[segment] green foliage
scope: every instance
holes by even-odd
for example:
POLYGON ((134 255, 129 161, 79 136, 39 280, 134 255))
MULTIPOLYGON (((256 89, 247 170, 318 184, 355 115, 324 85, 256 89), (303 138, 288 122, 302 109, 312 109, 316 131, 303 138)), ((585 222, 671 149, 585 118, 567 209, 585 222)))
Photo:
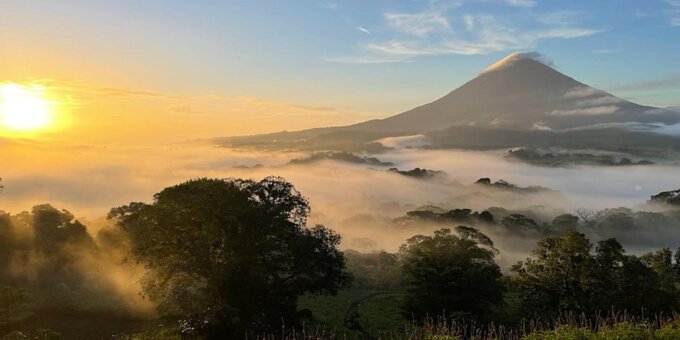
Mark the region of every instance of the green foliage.
MULTIPOLYGON (((116 280, 110 271, 120 270, 120 274, 127 273, 128 265, 119 261, 124 256, 121 250, 116 258, 102 252, 83 224, 74 218, 73 214, 46 204, 34 206, 31 210, 11 215, 0 211, 0 288, 0 305, 0 324, 26 322, 31 318, 37 318, 41 315, 49 315, 55 311, 62 311, 68 314, 106 313, 113 316, 128 318, 133 314, 138 315, 126 292, 116 289, 121 282, 116 280), (20 292, 13 295, 8 292, 20 292), (21 297, 20 302, 15 299, 21 297)), ((53 326, 48 324, 31 325, 30 329, 35 330, 35 326, 53 326)), ((130 281, 137 280, 131 276, 130 281)))
POLYGON ((553 220, 551 224, 552 229, 556 232, 561 233, 568 230, 576 230, 578 226, 579 218, 576 216, 569 214, 564 214, 562 215, 556 216, 553 220))
POLYGON ((14 288, 6 286, 0 287, 0 324, 8 324, 13 321, 15 321, 16 316, 20 314, 22 309, 24 308, 28 301, 28 297, 26 293, 23 289, 14 288))
POLYGON ((393 290, 401 287, 401 272, 399 260, 397 255, 383 251, 371 253, 362 253, 348 249, 344 252, 347 262, 347 271, 351 273, 353 279, 352 288, 359 288, 367 290, 393 290))
POLYGON ((161 327, 156 329, 136 334, 128 338, 130 340, 172 340, 193 339, 185 336, 183 337, 178 327, 161 327))
POLYGON ((425 338, 427 340, 460 340, 461 338, 456 336, 446 335, 430 335, 425 338))
POLYGON ((33 334, 26 334, 19 331, 13 331, 1 338, 3 340, 61 340, 63 335, 50 329, 39 329, 33 334))
POLYGON ((109 217, 117 220, 119 225, 130 237, 132 255, 147 265, 149 271, 143 283, 146 294, 153 300, 160 302, 160 309, 164 314, 185 316, 181 324, 183 330, 189 332, 197 331, 212 336, 253 332, 280 326, 282 321, 289 325, 297 323, 297 298, 303 294, 333 294, 349 283, 349 275, 344 271, 345 258, 337 248, 341 238, 331 230, 321 226, 310 228, 305 227, 310 208, 307 201, 291 184, 280 178, 270 177, 259 182, 234 179, 198 179, 168 188, 155 195, 153 204, 135 203, 111 210, 109 217))
POLYGON ((49 204, 34 206, 31 213, 33 221, 34 246, 37 253, 46 260, 36 278, 37 284, 43 287, 64 284, 73 287, 83 282, 82 274, 76 266, 72 265, 74 254, 68 249, 77 247, 85 251, 94 251, 96 247, 94 240, 87 232, 86 227, 74 218, 73 214, 65 210, 57 210, 49 204))
POLYGON ((675 320, 670 322, 665 325, 660 329, 656 331, 656 338, 662 340, 669 340, 680 339, 680 320, 675 320))
POLYGON ((489 318, 503 301, 503 287, 500 280, 502 276, 499 267, 494 261, 496 251, 490 239, 485 235, 472 228, 460 226, 457 230, 458 235, 453 234, 450 229, 436 230, 433 236, 413 236, 400 249, 407 296, 404 308, 407 315, 412 315, 419 319, 445 313, 449 318, 463 317, 481 319, 489 318))
POLYGON ((409 320, 402 315, 401 310, 405 295, 401 292, 366 290, 353 288, 341 291, 335 296, 328 296, 306 295, 300 298, 299 308, 311 310, 313 325, 320 324, 320 328, 337 333, 346 333, 350 335, 366 335, 355 330, 348 329, 346 323, 351 307, 355 307, 356 314, 354 320, 362 330, 372 336, 376 336, 392 331, 397 332, 404 329, 409 320))
POLYGON ((659 329, 647 322, 629 322, 625 321, 615 323, 612 325, 600 328, 597 333, 585 327, 581 327, 569 325, 562 325, 553 330, 539 331, 533 332, 521 338, 524 340, 623 340, 669 340, 680 339, 680 329, 677 321, 670 323, 659 329))
POLYGON ((2 340, 21 340, 28 339, 28 336, 21 332, 17 331, 13 331, 3 337, 2 340))
POLYGON ((541 331, 533 332, 521 338, 524 340, 588 340, 595 339, 595 334, 590 330, 586 328, 582 327, 569 326, 565 325, 549 331, 541 331))
POLYGON ((50 329, 38 329, 36 333, 35 339, 38 340, 58 340, 62 339, 62 338, 61 334, 57 332, 50 329))
POLYGON ((457 223, 477 225, 482 224, 495 225, 494 215, 488 211, 474 212, 470 209, 455 209, 447 211, 444 211, 440 208, 433 206, 432 207, 407 212, 406 216, 400 217, 394 220, 397 224, 405 224, 416 221, 426 221, 440 223, 457 223), (432 208, 435 210, 430 210, 432 208))
POLYGON ((537 222, 532 219, 521 214, 514 213, 505 217, 501 220, 501 224, 508 228, 510 230, 522 233, 542 232, 545 230, 537 222))
MULTIPOLYGON (((525 312, 531 315, 537 315, 548 319, 560 313, 571 312, 576 314, 585 313, 589 315, 608 310, 625 310, 633 314, 670 312, 678 300, 677 288, 672 284, 663 284, 662 273, 658 272, 639 258, 625 255, 622 247, 614 238, 598 242, 594 255, 592 251, 593 246, 583 234, 570 230, 558 237, 550 237, 540 241, 532 253, 533 257, 512 267, 514 273, 513 284, 523 293, 522 304, 525 312)), ((655 261, 651 258, 646 263, 651 263, 655 261)))
POLYGON ((642 340, 655 339, 655 331, 653 327, 646 323, 637 323, 621 322, 609 327, 604 328, 598 331, 598 338, 605 339, 615 339, 638 340, 642 340))

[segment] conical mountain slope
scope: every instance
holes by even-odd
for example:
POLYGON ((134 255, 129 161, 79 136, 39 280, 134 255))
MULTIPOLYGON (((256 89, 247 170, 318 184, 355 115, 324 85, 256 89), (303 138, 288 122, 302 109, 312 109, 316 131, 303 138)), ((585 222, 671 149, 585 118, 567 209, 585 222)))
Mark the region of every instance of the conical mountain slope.
POLYGON ((531 58, 531 54, 514 53, 510 55, 487 69, 475 78, 443 97, 433 102, 385 119, 375 120, 353 125, 351 129, 371 131, 400 132, 426 132, 461 125, 506 128, 523 130, 530 129, 546 129, 558 130, 602 124, 637 122, 642 123, 673 123, 679 120, 677 114, 666 110, 638 105, 581 83, 557 71, 538 60, 531 58))

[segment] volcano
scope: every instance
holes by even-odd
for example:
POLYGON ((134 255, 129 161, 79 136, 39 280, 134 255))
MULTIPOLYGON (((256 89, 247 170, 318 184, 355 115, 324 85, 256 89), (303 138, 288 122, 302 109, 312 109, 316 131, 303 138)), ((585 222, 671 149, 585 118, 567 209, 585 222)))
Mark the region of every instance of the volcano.
POLYGON ((671 124, 680 120, 677 113, 658 108, 640 105, 617 97, 604 91, 593 88, 559 72, 537 58, 535 53, 513 53, 488 68, 476 77, 438 100, 388 118, 361 123, 351 126, 359 130, 376 131, 415 131, 423 133, 448 127, 465 125, 470 126, 506 128, 523 130, 530 129, 559 130, 605 124, 628 123, 658 123, 671 124))
POLYGON ((680 122, 680 112, 672 110, 640 105, 587 85, 557 71, 535 53, 513 53, 484 70, 476 77, 439 99, 432 102, 384 119, 378 119, 347 126, 319 128, 294 132, 283 132, 253 136, 220 138, 214 139, 218 144, 228 146, 253 146, 280 149, 331 149, 375 151, 375 141, 382 138, 415 135, 424 135, 437 147, 481 148, 558 145, 585 148, 595 147, 611 150, 638 148, 663 148, 680 150, 680 138, 661 134, 665 127, 680 122))

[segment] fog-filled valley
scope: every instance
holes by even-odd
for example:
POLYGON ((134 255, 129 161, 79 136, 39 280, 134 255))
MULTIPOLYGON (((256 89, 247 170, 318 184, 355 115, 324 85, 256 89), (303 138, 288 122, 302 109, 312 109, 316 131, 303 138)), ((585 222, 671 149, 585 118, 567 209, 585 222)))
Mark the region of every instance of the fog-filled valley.
POLYGON ((0 340, 220 340, 224 339, 287 340, 358 339, 393 340, 680 340, 680 44, 680 0, 565 2, 533 0, 281 1, 73 1, 3 0, 0 6, 0 340))
POLYGON ((359 282, 388 282, 382 285, 393 285, 389 273, 365 276, 363 267, 356 267, 353 254, 394 254, 414 235, 427 235, 441 228, 473 227, 491 238, 498 253, 495 259, 504 273, 528 256, 539 240, 577 229, 594 242, 616 237, 629 254, 641 255, 665 247, 673 249, 680 243, 680 213, 675 205, 649 199, 653 194, 676 189, 678 165, 671 163, 654 164, 545 166, 532 164, 507 157, 508 149, 477 151, 449 149, 423 149, 412 143, 417 137, 381 140, 389 150, 374 154, 339 151, 317 152, 294 151, 280 152, 229 149, 200 141, 150 147, 118 147, 50 146, 18 141, 6 144, 6 149, 15 150, 4 158, 16 166, 4 169, 0 203, 6 211, 2 216, 3 257, 8 261, 3 269, 4 281, 27 288, 32 306, 11 318, 45 321, 46 311, 62 310, 79 315, 115 315, 117 328, 132 331, 143 328, 158 316, 158 305, 140 293, 147 276, 144 263, 130 259, 130 241, 114 220, 105 218, 110 209, 136 201, 151 202, 153 194, 171 185, 198 178, 240 178, 258 180, 272 176, 286 178, 308 199, 311 209, 308 225, 320 224, 333 229, 342 237, 340 248, 346 252, 351 270, 358 270, 359 282))
MULTIPOLYGON (((412 231, 407 230, 397 236, 392 220, 412 211, 434 206, 445 211, 465 208, 480 211, 495 207, 516 211, 530 211, 530 216, 540 222, 549 222, 559 214, 575 214, 579 208, 598 210, 623 207, 636 211, 659 211, 658 207, 647 205, 650 195, 676 189, 679 165, 661 164, 618 166, 586 166, 552 167, 536 166, 502 157, 507 150, 478 151, 401 148, 378 154, 357 154, 349 160, 313 152, 261 152, 228 149, 200 143, 188 143, 151 147, 114 147, 44 146, 16 143, 16 153, 7 154, 6 160, 15 165, 5 170, 3 178, 5 188, 0 199, 4 210, 14 213, 30 209, 35 205, 48 203, 60 209, 67 209, 84 223, 104 217, 110 208, 133 201, 149 202, 154 193, 167 186, 200 177, 261 179, 267 176, 280 176, 290 181, 310 200, 312 209, 311 222, 332 226, 343 235, 346 247, 350 247, 352 239, 365 239, 371 246, 365 250, 395 250, 412 231), (473 185, 479 178, 489 178, 494 182, 502 180, 519 187, 529 187, 536 190, 518 190, 496 186, 473 185), (405 171, 419 168, 437 171, 433 176, 411 176, 388 170, 393 168, 405 171), (47 163, 55 164, 55 156, 60 159, 46 174, 43 170, 47 163), (377 163, 365 162, 374 157, 377 163)), ((661 236, 658 246, 671 246, 674 240, 661 236)), ((330 151, 329 155, 348 154, 330 151)))

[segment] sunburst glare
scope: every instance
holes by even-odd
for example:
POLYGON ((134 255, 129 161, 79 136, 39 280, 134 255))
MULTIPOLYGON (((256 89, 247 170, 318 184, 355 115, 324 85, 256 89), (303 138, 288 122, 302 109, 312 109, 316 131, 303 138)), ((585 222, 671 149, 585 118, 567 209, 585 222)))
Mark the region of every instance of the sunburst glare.
POLYGON ((12 130, 21 131, 35 130, 46 127, 51 123, 51 106, 49 101, 47 100, 44 86, 38 84, 24 85, 11 83, 0 86, 0 116, 5 127, 12 130))

